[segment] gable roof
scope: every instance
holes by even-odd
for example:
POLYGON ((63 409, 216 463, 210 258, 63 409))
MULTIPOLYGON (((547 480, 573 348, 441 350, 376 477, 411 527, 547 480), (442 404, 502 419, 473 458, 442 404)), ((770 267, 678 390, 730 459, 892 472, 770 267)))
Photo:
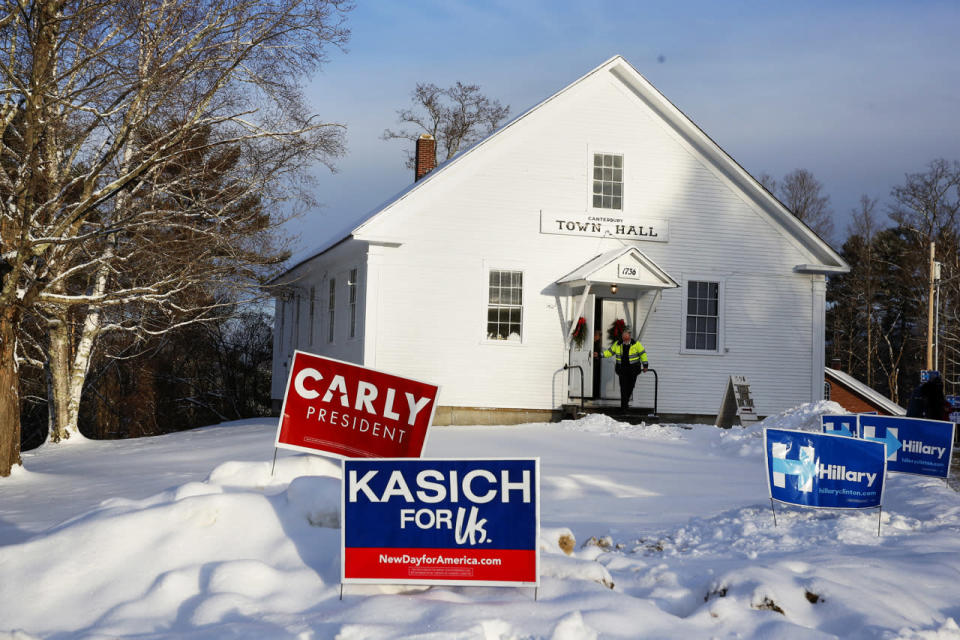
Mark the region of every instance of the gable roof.
POLYGON ((812 273, 843 273, 849 271, 849 267, 836 251, 810 228, 796 217, 775 197, 650 83, 620 55, 616 55, 567 86, 510 121, 488 136, 437 167, 420 180, 415 182, 385 202, 354 221, 352 230, 332 236, 327 242, 307 253, 289 268, 292 270, 350 237, 375 242, 384 240, 363 234, 373 220, 388 213, 394 206, 415 192, 423 189, 462 162, 493 139, 504 134, 521 121, 591 77, 607 72, 622 82, 635 96, 669 125, 673 131, 699 152, 718 173, 731 182, 754 204, 769 215, 788 236, 811 256, 813 262, 795 266, 796 271, 812 273))
POLYGON ((825 371, 827 378, 831 379, 841 384, 870 402, 876 406, 881 407, 891 415, 896 416, 902 416, 906 415, 906 410, 881 394, 852 376, 841 371, 827 367, 825 367, 825 371))
POLYGON ((626 285, 636 285, 646 288, 675 288, 680 286, 672 277, 638 249, 634 247, 620 247, 596 256, 573 271, 557 280, 558 284, 576 284, 590 282, 608 284, 614 282, 626 285), (606 269, 607 273, 602 273, 606 268, 628 255, 633 258, 644 271, 637 279, 625 279, 617 277, 606 269))

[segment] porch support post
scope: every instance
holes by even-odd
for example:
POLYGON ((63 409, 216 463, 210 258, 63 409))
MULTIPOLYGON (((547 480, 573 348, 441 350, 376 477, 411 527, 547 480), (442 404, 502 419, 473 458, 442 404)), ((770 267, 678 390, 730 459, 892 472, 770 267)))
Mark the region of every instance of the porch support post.
POLYGON ((566 347, 569 349, 570 342, 577 325, 577 321, 582 315, 585 307, 586 301, 591 289, 592 284, 588 282, 585 286, 584 291, 577 306, 577 310, 571 321, 570 329, 565 338, 566 347))
POLYGON ((643 324, 637 329, 636 340, 642 340, 642 336, 645 329, 646 325, 655 306, 659 300, 662 294, 662 289, 657 288, 651 302, 644 316, 643 324))

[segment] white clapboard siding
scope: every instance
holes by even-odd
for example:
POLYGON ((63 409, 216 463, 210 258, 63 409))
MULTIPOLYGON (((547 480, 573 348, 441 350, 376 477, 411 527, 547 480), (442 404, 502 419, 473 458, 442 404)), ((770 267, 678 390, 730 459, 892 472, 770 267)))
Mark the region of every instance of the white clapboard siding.
MULTIPOLYGON (((573 317, 571 289, 555 284, 558 279, 599 254, 622 245, 618 240, 539 233, 541 214, 591 214, 592 153, 615 153, 624 155, 624 214, 669 221, 669 242, 631 242, 681 284, 692 278, 723 281, 723 349, 717 354, 683 353, 683 289, 665 289, 642 338, 661 382, 660 412, 716 414, 729 374, 748 376, 762 415, 817 398, 815 350, 822 349, 822 318, 814 318, 814 284, 824 276, 796 273, 795 266, 819 262, 802 230, 784 224, 729 178, 731 167, 722 168, 654 111, 609 70, 601 67, 432 175, 357 228, 352 238, 295 269, 307 283, 364 262, 365 334, 355 345, 337 343, 327 353, 441 385, 440 405, 453 406, 550 409, 565 401, 565 374, 553 376, 566 362, 562 324, 573 317), (523 270, 523 340, 518 343, 485 340, 489 269, 523 270)), ((652 380, 641 378, 639 396, 646 399, 652 380)))
POLYGON ((564 362, 561 326, 550 286, 560 276, 618 241, 539 234, 539 211, 585 211, 593 150, 624 154, 626 209, 669 220, 670 243, 636 242, 636 246, 678 280, 686 272, 723 275, 727 284, 725 300, 726 355, 680 355, 682 319, 679 290, 667 290, 643 337, 662 378, 660 405, 662 412, 715 413, 728 375, 738 373, 750 376, 763 412, 810 399, 810 276, 792 274, 792 267, 807 260, 800 250, 688 148, 660 120, 617 88, 618 81, 599 75, 512 127, 509 136, 496 139, 452 171, 411 195, 373 225, 369 233, 396 239, 404 244, 383 256, 380 280, 382 306, 391 317, 420 319, 406 326, 403 320, 378 334, 377 365, 443 383, 442 404, 474 406, 552 408, 552 375, 564 362), (525 320, 523 345, 485 343, 486 268, 519 268, 525 272, 525 320), (757 326, 746 319, 759 316, 758 307, 763 308, 764 324, 757 326))
POLYGON ((273 361, 272 399, 282 399, 288 376, 291 358, 295 349, 359 364, 363 364, 365 301, 366 243, 349 240, 287 272, 274 284, 287 292, 290 299, 282 302, 279 297, 275 304, 275 327, 273 361), (357 307, 357 325, 354 339, 349 337, 350 310, 347 283, 351 269, 357 269, 358 276, 357 307), (334 309, 334 340, 329 342, 329 283, 331 278, 335 279, 336 294, 334 309), (315 288, 315 309, 313 326, 309 320, 309 298, 311 286, 315 288), (285 305, 284 324, 281 332, 279 322, 281 304, 285 305), (297 320, 295 312, 297 295, 301 296, 300 314, 297 320), (299 332, 294 323, 299 320, 299 332))

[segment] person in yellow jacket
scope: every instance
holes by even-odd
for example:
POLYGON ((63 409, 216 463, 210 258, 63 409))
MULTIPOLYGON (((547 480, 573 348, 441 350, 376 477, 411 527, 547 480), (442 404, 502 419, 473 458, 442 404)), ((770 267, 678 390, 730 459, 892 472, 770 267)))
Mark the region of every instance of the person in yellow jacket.
POLYGON ((632 341, 629 329, 625 329, 622 333, 620 341, 612 344, 610 348, 600 353, 594 352, 594 358, 616 357, 616 369, 619 379, 621 394, 621 409, 627 409, 635 384, 637 375, 648 370, 648 356, 642 344, 637 341, 632 341))

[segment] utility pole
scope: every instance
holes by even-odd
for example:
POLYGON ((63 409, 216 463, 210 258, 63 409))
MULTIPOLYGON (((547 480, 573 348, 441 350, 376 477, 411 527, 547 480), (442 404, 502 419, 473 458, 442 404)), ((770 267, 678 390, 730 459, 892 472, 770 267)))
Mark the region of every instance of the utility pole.
POLYGON ((929 270, 928 315, 927 347, 926 352, 926 370, 933 370, 935 365, 934 361, 933 346, 934 318, 935 273, 935 242, 930 241, 929 270))
POLYGON ((941 281, 942 279, 942 264, 939 262, 934 262, 934 269, 935 293, 935 307, 934 316, 935 320, 934 331, 934 355, 933 357, 935 369, 942 372, 946 369, 940 367, 939 350, 940 322, 939 316, 940 312, 941 281))

